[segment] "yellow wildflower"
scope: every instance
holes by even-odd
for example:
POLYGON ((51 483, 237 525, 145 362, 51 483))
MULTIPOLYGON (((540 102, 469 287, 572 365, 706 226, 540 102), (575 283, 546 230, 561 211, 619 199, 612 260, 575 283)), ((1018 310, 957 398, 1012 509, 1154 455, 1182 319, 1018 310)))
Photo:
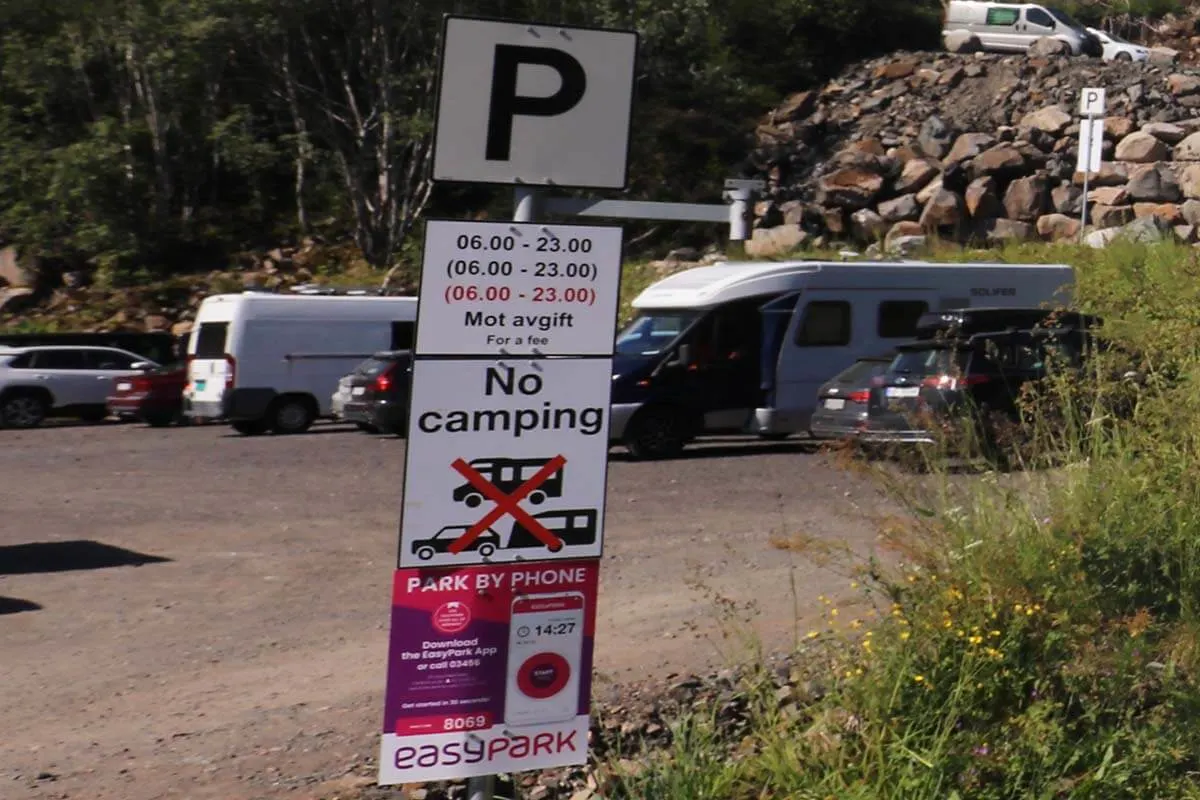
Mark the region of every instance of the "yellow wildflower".
POLYGON ((914 681, 918 683, 922 683, 925 681, 925 677, 922 675, 915 675, 913 679, 914 679, 914 681))
POLYGON ((906 641, 910 638, 911 632, 906 630, 900 633, 900 637, 902 641, 906 641))

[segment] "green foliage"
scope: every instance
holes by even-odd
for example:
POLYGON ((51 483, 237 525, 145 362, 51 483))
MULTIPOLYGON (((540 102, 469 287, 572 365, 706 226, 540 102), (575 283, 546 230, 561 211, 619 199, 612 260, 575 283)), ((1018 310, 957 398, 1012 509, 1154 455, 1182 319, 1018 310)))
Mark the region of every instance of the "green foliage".
POLYGON ((558 0, 418 0, 402 7, 380 0, 143 0, 45 5, 23 0, 0 0, 0 242, 15 242, 51 271, 92 266, 111 285, 197 268, 210 269, 233 253, 314 232, 334 239, 351 238, 375 268, 391 265, 429 202, 439 214, 459 215, 490 205, 496 192, 445 188, 430 196, 428 169, 433 90, 442 13, 455 12, 544 21, 636 27, 642 34, 632 152, 632 196, 657 199, 716 199, 722 179, 744 159, 754 119, 785 93, 808 86, 853 59, 894 47, 936 46, 938 3, 906 0, 767 0, 558 0))
POLYGON ((1200 533, 1200 391, 1200 311, 1200 260, 1192 248, 1127 244, 1100 251, 1068 246, 1041 252, 1018 246, 993 255, 1002 260, 1066 261, 1077 266, 1079 304, 1105 317, 1104 335, 1122 347, 1095 358, 1085 375, 1059 374, 1028 401, 1030 431, 1021 457, 1028 469, 963 476, 935 457, 926 464, 932 475, 912 475, 885 465, 868 466, 912 512, 884 529, 885 543, 902 557, 895 569, 872 564, 862 577, 874 620, 848 622, 827 606, 824 628, 809 633, 807 663, 821 666, 827 694, 806 707, 784 710, 773 695, 761 699, 749 737, 705 743, 708 754, 689 753, 686 776, 664 759, 621 783, 615 797, 636 797, 643 788, 662 787, 661 798, 977 798, 1200 798, 1197 770, 1200 700, 1200 533), (1094 400, 1128 391, 1126 351, 1148 372, 1125 416, 1115 417, 1094 400), (691 794, 671 792, 702 765, 704 780, 691 794))

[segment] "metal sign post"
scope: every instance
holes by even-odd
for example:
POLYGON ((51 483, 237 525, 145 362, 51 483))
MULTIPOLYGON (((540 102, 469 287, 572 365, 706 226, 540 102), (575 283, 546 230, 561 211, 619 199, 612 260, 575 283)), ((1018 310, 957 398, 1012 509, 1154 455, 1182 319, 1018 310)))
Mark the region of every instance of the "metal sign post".
POLYGON ((1088 219, 1087 215, 1090 178, 1091 172, 1099 172, 1101 165, 1104 130, 1104 119, 1106 101, 1104 88, 1084 88, 1080 98, 1080 113, 1082 117, 1078 150, 1077 170, 1083 173, 1083 192, 1081 200, 1081 213, 1079 239, 1083 241, 1088 219))
POLYGON ((749 238, 749 206, 762 181, 726 180, 725 204, 661 203, 546 196, 546 189, 621 189, 627 185, 627 158, 638 38, 637 33, 447 15, 443 32, 435 133, 433 180, 513 185, 513 222, 427 221, 412 376, 398 558, 393 578, 392 617, 379 771, 380 785, 467 778, 468 800, 494 800, 496 774, 587 763, 592 664, 607 477, 609 402, 623 239, 620 226, 539 222, 552 215, 727 223, 732 243, 749 238))

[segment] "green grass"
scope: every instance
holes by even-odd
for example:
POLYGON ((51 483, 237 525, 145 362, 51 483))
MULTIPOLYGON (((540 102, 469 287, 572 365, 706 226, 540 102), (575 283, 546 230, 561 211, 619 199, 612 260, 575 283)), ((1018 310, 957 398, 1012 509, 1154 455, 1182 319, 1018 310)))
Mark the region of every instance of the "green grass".
MULTIPOLYGON (((611 797, 671 800, 799 798, 937 798, 1200 798, 1200 458, 1200 259, 1191 247, 1121 245, 1102 251, 1073 247, 1016 247, 987 254, 1002 261, 1060 261, 1076 265, 1080 305, 1106 316, 1110 335, 1137 348, 1151 374, 1127 420, 1105 415, 1103 404, 1078 402, 1129 390, 1109 377, 1115 365, 1098 361, 1093 374, 1043 390, 1062 410, 1054 418, 1031 412, 1031 435, 1019 453, 1025 472, 953 475, 934 457, 921 477, 875 465, 867 466, 911 512, 902 528, 888 531, 888 545, 901 553, 900 567, 872 567, 867 599, 875 604, 876 622, 859 630, 833 618, 807 642, 828 645, 804 656, 829 687, 823 698, 787 715, 767 696, 754 707, 749 732, 723 730, 704 707, 680 722, 673 750, 649 758, 643 768, 617 780, 611 797)), ((940 248, 939 259, 979 257, 940 248)))

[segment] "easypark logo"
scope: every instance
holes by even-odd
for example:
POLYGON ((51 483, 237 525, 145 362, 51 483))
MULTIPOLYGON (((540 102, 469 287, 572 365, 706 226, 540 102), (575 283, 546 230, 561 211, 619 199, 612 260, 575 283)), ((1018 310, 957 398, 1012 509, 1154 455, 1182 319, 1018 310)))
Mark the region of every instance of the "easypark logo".
MULTIPOLYGON (((430 768, 503 761, 511 763, 543 757, 576 754, 582 752, 577 730, 539 733, 533 736, 513 735, 502 735, 492 738, 479 737, 448 742, 440 745, 399 746, 394 750, 393 763, 396 770, 426 769, 430 768)), ((503 771, 519 771, 521 767, 517 766, 503 771)))

